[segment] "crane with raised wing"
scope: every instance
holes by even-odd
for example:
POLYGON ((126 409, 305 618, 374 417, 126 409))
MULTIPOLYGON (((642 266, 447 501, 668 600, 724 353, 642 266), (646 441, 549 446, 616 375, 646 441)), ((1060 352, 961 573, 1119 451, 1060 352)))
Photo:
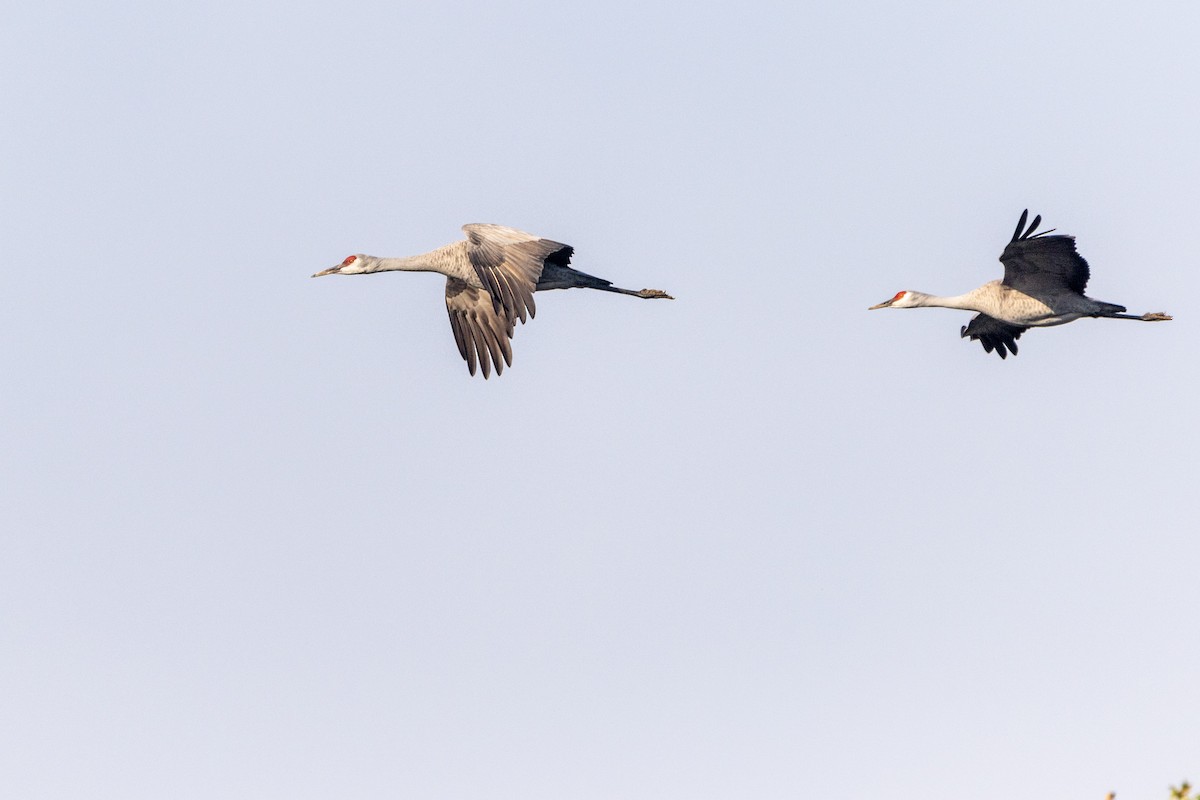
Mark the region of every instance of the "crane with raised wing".
POLYGON ((1016 341, 1029 327, 1043 327, 1065 324, 1084 317, 1160 321, 1171 320, 1171 316, 1160 312, 1137 315, 1125 314, 1125 306, 1094 300, 1083 294, 1091 273, 1087 261, 1077 252, 1073 235, 1050 235, 1054 229, 1035 233, 1041 221, 1039 214, 1026 229, 1027 208, 1021 215, 1013 237, 1000 256, 1004 269, 1004 278, 992 281, 962 295, 946 297, 905 290, 869 309, 935 307, 969 310, 979 312, 960 330, 960 335, 980 342, 986 352, 996 351, 1003 360, 1009 351, 1017 355, 1016 341))

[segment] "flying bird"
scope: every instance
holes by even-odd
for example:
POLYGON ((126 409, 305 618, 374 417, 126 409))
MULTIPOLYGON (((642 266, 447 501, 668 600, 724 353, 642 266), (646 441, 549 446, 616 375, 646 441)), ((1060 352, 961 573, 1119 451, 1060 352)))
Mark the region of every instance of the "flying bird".
POLYGON ((468 238, 420 255, 394 258, 384 258, 361 254, 350 255, 336 266, 315 273, 312 277, 336 274, 348 275, 390 271, 436 272, 446 276, 446 304, 455 341, 473 376, 479 365, 486 380, 493 366, 499 376, 512 362, 511 340, 517 318, 523 323, 536 314, 533 292, 554 289, 589 288, 649 299, 673 299, 668 293, 654 289, 630 290, 613 286, 611 282, 569 267, 573 247, 509 227, 492 224, 468 224, 461 227, 468 238))
POLYGON ((1049 234, 1055 229, 1035 233, 1042 219, 1039 214, 1026 229, 1027 208, 1021 215, 1013 237, 1000 256, 1004 269, 1004 279, 992 281, 963 295, 943 297, 912 291, 900 291, 892 298, 868 309, 894 308, 941 307, 980 312, 960 331, 961 337, 979 341, 988 354, 994 350, 1003 360, 1009 351, 1017 355, 1016 341, 1028 328, 1060 325, 1085 317, 1162 321, 1171 320, 1172 316, 1162 313, 1149 313, 1138 316, 1127 314, 1124 306, 1090 299, 1083 294, 1090 275, 1088 263, 1076 250, 1074 236, 1049 234))

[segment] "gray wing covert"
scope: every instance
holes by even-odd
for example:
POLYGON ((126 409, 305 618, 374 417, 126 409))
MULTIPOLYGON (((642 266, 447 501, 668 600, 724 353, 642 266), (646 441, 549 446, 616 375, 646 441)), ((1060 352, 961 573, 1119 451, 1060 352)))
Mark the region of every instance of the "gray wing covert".
POLYGON ((462 226, 469 243, 467 253, 473 269, 490 296, 497 314, 519 318, 523 323, 537 312, 533 296, 546 259, 553 257, 556 262, 568 263, 573 250, 568 245, 538 237, 520 230, 492 224, 470 224, 462 226))

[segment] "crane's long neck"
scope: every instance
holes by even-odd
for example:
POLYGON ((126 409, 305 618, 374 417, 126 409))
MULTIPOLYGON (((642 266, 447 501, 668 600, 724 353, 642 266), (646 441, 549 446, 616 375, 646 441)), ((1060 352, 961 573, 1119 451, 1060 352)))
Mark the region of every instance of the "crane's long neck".
POLYGON ((975 292, 970 292, 962 295, 952 296, 940 296, 910 291, 911 301, 914 307, 938 307, 976 311, 982 311, 975 292))
POLYGON ((460 277, 461 243, 456 243, 423 254, 400 257, 376 257, 373 272, 382 271, 410 271, 433 272, 455 277, 460 277))

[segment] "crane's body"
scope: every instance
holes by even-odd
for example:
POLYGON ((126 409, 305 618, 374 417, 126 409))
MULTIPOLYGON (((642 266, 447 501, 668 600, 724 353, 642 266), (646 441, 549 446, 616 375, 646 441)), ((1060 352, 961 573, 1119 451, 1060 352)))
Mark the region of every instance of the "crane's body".
POLYGON ((1062 325, 1084 317, 1095 317, 1158 321, 1171 320, 1169 315, 1151 312, 1140 316, 1125 314, 1125 306, 1091 299, 1083 294, 1090 275, 1088 264, 1076 250, 1074 237, 1062 235, 1050 236, 1051 231, 1034 233, 1041 219, 1038 215, 1026 230, 1027 210, 1021 215, 1015 234, 1000 258, 1005 267, 1005 277, 958 296, 944 297, 912 291, 903 291, 870 309, 886 308, 941 307, 979 312, 959 333, 962 337, 980 341, 986 352, 996 351, 1003 360, 1008 352, 1017 353, 1016 339, 1028 328, 1062 325))
POLYGON ((315 273, 313 277, 334 274, 365 274, 384 271, 434 272, 446 276, 446 303, 455 340, 472 376, 479 364, 486 380, 493 365, 498 375, 512 363, 511 344, 517 318, 523 323, 537 313, 532 293, 554 289, 589 288, 649 299, 673 299, 668 293, 652 289, 635 291, 613 286, 611 282, 570 267, 573 247, 508 227, 491 224, 469 224, 462 227, 468 238, 416 256, 386 258, 359 254, 348 256, 340 265, 315 273))
POLYGON ((994 280, 963 295, 944 297, 909 291, 909 303, 902 304, 897 303, 892 307, 940 307, 976 311, 1003 322, 1024 327, 1045 327, 1064 324, 1088 316, 1102 315, 1111 311, 1125 311, 1123 306, 1097 301, 1082 295, 1068 293, 1040 298, 1005 285, 1002 280, 994 280))

